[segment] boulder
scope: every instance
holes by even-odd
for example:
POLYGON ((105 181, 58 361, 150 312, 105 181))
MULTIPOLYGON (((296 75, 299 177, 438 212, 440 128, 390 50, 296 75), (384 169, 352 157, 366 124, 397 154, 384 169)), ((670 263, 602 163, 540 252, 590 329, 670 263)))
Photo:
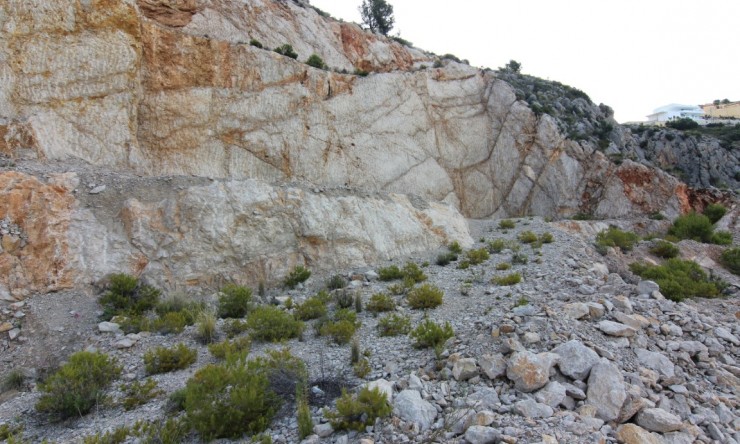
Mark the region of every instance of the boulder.
POLYGON ((664 443, 660 436, 650 432, 634 424, 623 424, 618 427, 616 434, 616 436, 619 442, 625 444, 664 444, 664 443))
POLYGON ((621 371, 618 366, 602 358, 600 362, 593 366, 588 381, 587 398, 587 402, 596 408, 596 416, 605 421, 612 421, 618 418, 620 413, 621 408, 627 396, 624 380, 621 371))
POLYGON ((577 380, 585 380, 593 366, 600 361, 597 353, 576 340, 572 340, 557 346, 551 352, 559 356, 558 367, 563 374, 577 380))
POLYGON ((453 376, 456 380, 461 381, 465 381, 474 377, 478 375, 478 368, 476 362, 474 358, 463 358, 456 361, 453 366, 452 371, 453 376))
POLYGON ((512 410, 515 413, 528 418, 547 418, 553 415, 554 411, 553 408, 545 404, 539 403, 531 399, 527 399, 515 403, 512 410))
POLYGON ((635 335, 636 329, 624 324, 611 321, 605 320, 598 323, 598 328, 604 333, 611 336, 620 337, 630 337, 635 335))
POLYGON ((532 392, 546 385, 549 380, 549 376, 550 370, 554 364, 558 362, 558 355, 551 353, 545 353, 535 354, 528 351, 521 351, 513 354, 507 365, 507 377, 514 382, 516 389, 523 392, 532 392))
POLYGON ((675 373, 674 365, 668 357, 659 352, 654 352, 643 349, 636 349, 635 351, 639 364, 647 368, 656 371, 667 377, 673 377, 675 373))
POLYGON ((655 432, 665 433, 677 431, 683 428, 683 424, 680 418, 660 408, 647 408, 639 412, 636 417, 636 423, 645 429, 655 432))
POLYGON ((483 354, 478 360, 479 367, 487 377, 492 380, 505 375, 506 374, 507 362, 503 355, 499 353, 494 354, 483 354))
POLYGON ((555 408, 563 402, 567 396, 565 386, 555 381, 550 381, 546 386, 535 393, 535 400, 538 402, 549 406, 555 408))
POLYGON ((471 444, 494 444, 498 442, 500 438, 500 433, 495 429, 491 427, 474 425, 467 429, 464 436, 466 441, 471 444))
POLYGON ((418 391, 414 390, 402 390, 396 397, 393 403, 393 412, 403 420, 417 424, 422 431, 429 429, 433 424, 437 414, 437 411, 431 403, 422 399, 418 391))

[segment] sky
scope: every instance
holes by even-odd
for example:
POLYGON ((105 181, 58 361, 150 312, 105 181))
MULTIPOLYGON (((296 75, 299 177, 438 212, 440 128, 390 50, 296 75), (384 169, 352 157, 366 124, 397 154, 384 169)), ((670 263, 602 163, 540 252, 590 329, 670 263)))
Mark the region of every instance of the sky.
MULTIPOLYGON (((699 105, 718 99, 740 100, 740 1, 736 0, 507 0, 387 0, 394 8, 395 26, 390 35, 398 34, 419 48, 439 54, 451 53, 462 59, 468 59, 472 66, 499 68, 512 59, 521 63, 523 73, 561 82, 586 92, 595 103, 604 103, 614 109, 617 122, 642 121, 656 108, 673 103, 699 105)), ((311 4, 345 21, 361 23, 358 7, 363 0, 311 0, 311 4)))

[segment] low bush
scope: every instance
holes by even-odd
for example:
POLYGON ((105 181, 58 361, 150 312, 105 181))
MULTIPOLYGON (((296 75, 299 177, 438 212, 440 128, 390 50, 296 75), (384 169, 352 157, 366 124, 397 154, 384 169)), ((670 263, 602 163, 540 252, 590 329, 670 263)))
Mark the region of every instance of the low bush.
POLYGON ((538 237, 534 232, 530 231, 524 231, 520 233, 519 233, 518 237, 519 241, 525 244, 532 244, 537 242, 538 241, 538 237))
POLYGON ((608 247, 615 247, 624 252, 631 251, 635 244, 638 242, 639 238, 635 233, 623 231, 616 227, 610 226, 609 228, 598 233, 596 237, 596 243, 597 247, 601 247, 602 250, 608 247))
POLYGON ((650 247, 649 252, 654 255, 663 258, 672 258, 677 257, 680 251, 678 247, 672 243, 664 240, 659 240, 650 247))
POLYGON ((667 233, 681 239, 690 239, 700 242, 709 243, 712 237, 713 231, 712 223, 707 216, 691 212, 691 213, 681 216, 674 220, 673 225, 667 233))
POLYGON ((36 409, 41 412, 47 412, 62 419, 75 416, 81 416, 87 413, 94 407, 103 400, 105 391, 115 379, 120 376, 121 370, 115 359, 109 357, 105 354, 83 351, 71 355, 68 362, 62 366, 52 375, 39 385, 39 390, 43 393, 36 405, 36 409))
POLYGON ((435 264, 441 266, 445 266, 449 264, 449 263, 457 260, 458 258, 458 254, 453 252, 449 252, 447 253, 443 253, 438 255, 436 259, 435 264))
POLYGON ((410 307, 414 309, 421 309, 434 308, 442 304, 443 296, 442 290, 435 286, 430 284, 424 284, 409 291, 407 298, 410 307))
POLYGON ((186 384, 184 404, 188 422, 199 434, 203 440, 208 441, 220 438, 240 439, 245 434, 254 434, 264 431, 270 423, 280 404, 280 398, 271 388, 263 359, 240 363, 208 365, 198 370, 186 384))
POLYGON ((368 387, 363 387, 357 395, 353 396, 343 389, 342 394, 336 401, 336 411, 325 411, 324 414, 329 420, 335 430, 343 430, 348 429, 352 430, 363 431, 366 427, 374 424, 377 418, 388 416, 393 411, 385 393, 378 388, 369 389, 368 387))
POLYGON ((713 224, 717 222, 726 214, 727 210, 723 205, 719 204, 710 204, 704 209, 703 214, 708 217, 711 223, 713 224))
POLYGON ((499 221, 498 227, 501 229, 511 229, 515 228, 516 223, 512 220, 506 219, 499 221))
POLYGON ((263 47, 262 43, 259 41, 255 39, 251 39, 249 43, 252 46, 262 49, 263 47))
POLYGON ((294 311, 294 315, 296 319, 303 321, 319 318, 327 314, 327 308, 326 304, 322 298, 315 296, 306 299, 302 304, 298 305, 294 311))
POLYGON ((297 415, 298 433, 299 439, 303 440, 304 439, 313 433, 314 424, 308 402, 305 398, 307 396, 303 395, 297 398, 297 415))
POLYGON ((314 53, 307 59, 306 64, 313 67, 320 69, 327 69, 327 66, 323 60, 320 56, 314 53))
POLYGON ((348 308, 352 306, 354 302, 354 296, 353 292, 352 292, 347 289, 335 292, 334 297, 337 307, 344 309, 348 308))
POLYGON ((731 248, 725 250, 720 257, 720 263, 728 270, 734 274, 740 275, 740 248, 731 248))
POLYGON ((370 362, 365 358, 361 358, 352 366, 355 376, 361 379, 365 378, 371 371, 370 362))
POLYGON ((208 347, 209 352, 217 359, 222 360, 243 360, 249 353, 251 346, 251 341, 249 337, 244 336, 230 340, 225 340, 218 343, 210 344, 208 347))
POLYGON ((306 281, 311 275, 311 271, 300 265, 297 265, 287 276, 284 281, 284 286, 291 289, 295 288, 298 284, 306 281))
POLYGON ((151 321, 150 326, 150 330, 156 331, 162 334, 174 334, 181 333, 188 324, 188 320, 185 314, 181 312, 169 312, 151 321))
POLYGON ((202 344, 209 344, 215 342, 217 338, 216 317, 214 313, 210 311, 202 311, 198 317, 196 328, 197 338, 202 344))
POLYGON ((387 267, 383 267, 378 270, 379 279, 382 281, 389 281, 401 279, 403 278, 403 274, 397 265, 392 265, 387 267))
POLYGON ((710 241, 712 244, 723 245, 728 245, 732 244, 732 239, 733 241, 732 234, 728 231, 715 231, 712 235, 710 241))
POLYGON ((430 319, 424 319, 415 329, 410 332, 410 336, 414 341, 414 346, 418 348, 433 348, 439 356, 446 341, 454 336, 454 332, 448 321, 444 325, 440 325, 430 319))
POLYGON ((517 284, 521 282, 521 277, 520 273, 516 272, 500 277, 495 277, 492 281, 496 284, 502 286, 509 286, 517 284))
POLYGON ((144 381, 145 382, 135 381, 123 385, 121 389, 125 397, 123 398, 122 404, 125 410, 131 410, 148 402, 164 392, 157 389, 157 382, 151 378, 144 381))
POLYGON ((407 262, 401 271, 403 278, 413 281, 413 283, 419 283, 428 279, 424 272, 420 269, 418 265, 412 262, 407 262))
POLYGON ((373 313, 386 312, 395 310, 396 305, 392 297, 384 293, 377 293, 372 295, 369 301, 366 306, 367 310, 373 313))
POLYGON ((241 334, 249 330, 249 326, 247 322, 243 320, 237 319, 233 319, 226 322, 224 326, 224 331, 228 338, 232 338, 241 334))
POLYGON ((252 291, 248 288, 234 284, 228 284, 221 288, 218 304, 218 317, 223 318, 243 318, 248 313, 252 298, 252 291))
POLYGON ((326 286, 330 291, 344 288, 347 284, 346 280, 341 276, 339 275, 334 275, 327 281, 326 286))
POLYGON ((526 265, 528 262, 528 257, 526 254, 522 253, 514 253, 511 259, 511 263, 515 265, 526 265))
POLYGON ((251 335, 254 339, 273 342, 299 337, 303 331, 303 323, 279 308, 272 306, 260 306, 252 311, 248 316, 247 323, 251 331, 251 335))
POLYGON ((297 59, 298 55, 290 44, 285 44, 283 45, 278 47, 274 49, 274 52, 289 57, 293 59, 297 59))
POLYGON ((462 253, 463 250, 458 241, 454 241, 447 245, 448 250, 452 253, 458 254, 458 255, 462 253))
POLYGON ((21 370, 15 369, 7 374, 3 379, 0 385, 0 392, 12 390, 22 390, 24 387, 26 378, 24 374, 21 370))
POLYGON ((497 264, 496 269, 496 270, 503 271, 508 270, 511 268, 511 264, 506 262, 504 262, 497 264))
POLYGON ((319 333, 322 335, 326 335, 331 337, 336 344, 345 344, 349 342, 353 336, 360 323, 357 319, 357 312, 347 309, 338 309, 335 313, 332 321, 324 323, 320 328, 319 333))
POLYGON ((654 212, 649 215, 648 218, 652 220, 664 220, 665 218, 665 217, 662 213, 658 212, 654 212))
POLYGON ((466 254, 467 261, 472 265, 476 265, 480 264, 484 262, 490 258, 489 253, 486 248, 477 249, 469 250, 466 254))
POLYGON ((688 297, 715 297, 719 295, 721 290, 721 283, 709 280, 706 274, 699 265, 692 261, 686 261, 674 258, 667 260, 664 265, 654 266, 635 262, 630 265, 630 270, 641 277, 655 281, 659 286, 662 294, 673 301, 680 301, 688 297))
POLYGON ((457 269, 465 270, 469 268, 470 266, 470 261, 468 260, 464 260, 459 263, 458 264, 457 269))
POLYGON ((158 347, 147 351, 144 355, 144 361, 146 370, 148 374, 158 374, 165 373, 186 368, 196 362, 197 352, 181 343, 171 348, 163 347, 158 347))
POLYGON ((408 334, 411 330, 411 323, 410 318, 411 317, 395 313, 379 318, 377 326, 380 336, 395 336, 408 334))
POLYGON ((554 242, 554 238, 552 234, 548 232, 546 232, 541 234, 539 238, 539 242, 543 244, 548 244, 554 242))
POLYGON ((114 274, 110 278, 108 289, 99 300, 100 303, 103 307, 103 313, 102 318, 109 321, 113 316, 120 315, 126 316, 135 315, 140 315, 156 307, 159 298, 161 293, 158 289, 144 284, 138 279, 132 276, 125 274, 114 274))

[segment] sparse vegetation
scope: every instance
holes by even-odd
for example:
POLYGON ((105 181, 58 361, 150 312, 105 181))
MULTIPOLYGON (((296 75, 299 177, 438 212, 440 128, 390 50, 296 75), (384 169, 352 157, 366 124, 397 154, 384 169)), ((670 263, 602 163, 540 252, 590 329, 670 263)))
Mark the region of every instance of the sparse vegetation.
POLYGON ((649 250, 650 253, 659 257, 667 259, 677 257, 680 251, 678 247, 672 243, 664 240, 657 240, 649 250))
POLYGON ((462 254, 463 250, 458 241, 453 241, 447 246, 448 250, 452 253, 459 254, 457 255, 462 254))
POLYGON ((528 262, 528 257, 526 254, 517 252, 513 254, 511 259, 511 263, 515 265, 526 265, 528 262))
POLYGON ((123 385, 121 389, 124 395, 124 398, 122 404, 125 410, 131 410, 146 403, 165 392, 157 389, 157 382, 153 379, 149 378, 142 382, 138 381, 134 381, 123 385))
POLYGON ((688 297, 717 297, 720 293, 723 284, 710 280, 700 266, 694 262, 674 258, 667 260, 663 265, 654 266, 636 262, 630 265, 630 270, 643 278, 655 281, 659 286, 662 294, 673 301, 680 301, 688 297))
POLYGON ((544 232, 546 233, 542 233, 539 237, 539 242, 543 244, 548 244, 554 242, 554 238, 552 234, 548 232, 544 232))
POLYGON ((371 370, 369 361, 365 358, 361 358, 352 366, 355 376, 361 379, 365 378, 369 374, 371 370))
POLYGON ((320 296, 314 296, 305 300, 302 304, 298 305, 294 311, 295 318, 302 321, 306 321, 319 318, 327 314, 327 309, 326 303, 320 296))
POLYGON ((338 309, 335 313, 332 321, 323 323, 320 327, 319 333, 322 335, 329 335, 336 344, 345 344, 349 342, 353 336, 360 323, 357 319, 357 312, 347 309, 338 309))
POLYGON ((521 277, 520 273, 516 272, 500 277, 495 277, 493 280, 494 283, 501 286, 509 286, 517 284, 521 282, 521 277))
POLYGON ((278 47, 274 49, 274 52, 293 59, 297 59, 298 55, 290 44, 285 44, 283 45, 278 47))
POLYGON ((447 322, 443 325, 438 324, 430 319, 424 319, 415 329, 410 332, 410 336, 414 341, 414 346, 418 348, 433 348, 437 357, 442 353, 442 348, 447 340, 454 336, 454 332, 449 322, 447 322))
POLYGON ((121 369, 117 364, 116 360, 101 353, 82 351, 71 355, 68 362, 62 366, 52 375, 39 385, 39 389, 43 394, 36 405, 36 409, 41 412, 47 412, 61 419, 77 416, 81 416, 87 413, 94 407, 104 400, 106 390, 114 380, 120 376, 121 369))
POLYGON ((310 66, 320 69, 327 69, 327 65, 324 62, 322 58, 318 55, 314 53, 307 59, 306 63, 310 66))
POLYGON ((511 268, 511 264, 507 262, 503 262, 498 264, 497 263, 496 270, 503 271, 508 270, 511 268))
POLYGON ((200 342, 204 344, 209 344, 213 342, 217 339, 216 318, 215 314, 211 311, 205 310, 199 314, 197 322, 197 337, 200 342))
POLYGON ((511 229, 515 228, 516 224, 515 221, 508 219, 504 219, 499 222, 498 227, 503 230, 511 229))
POLYGON ((326 286, 330 291, 344 288, 347 284, 346 280, 340 275, 333 275, 327 282, 326 286))
POLYGON ((467 260, 471 265, 476 265, 480 264, 484 262, 490 258, 489 253, 486 248, 482 248, 478 249, 469 250, 466 254, 467 260))
POLYGON ((404 278, 403 277, 403 274, 399 268, 395 264, 390 266, 381 268, 378 271, 379 279, 382 281, 390 281, 404 278))
POLYGON ((341 397, 336 402, 336 411, 325 411, 324 414, 330 421, 334 429, 339 430, 349 429, 361 431, 367 426, 374 424, 377 418, 390 415, 392 409, 384 392, 378 388, 370 389, 364 386, 358 394, 353 396, 343 389, 341 397))
POLYGON ((526 230, 528 231, 523 231, 519 233, 518 237, 519 241, 525 244, 532 244, 537 242, 538 241, 538 237, 534 232, 530 231, 526 230))
POLYGON ((247 318, 247 323, 251 331, 251 335, 254 339, 263 341, 276 342, 298 337, 300 336, 304 328, 303 323, 284 311, 277 307, 271 306, 260 306, 252 311, 247 318))
POLYGON ((740 275, 740 248, 729 248, 724 251, 720 257, 720 261, 723 266, 728 270, 734 274, 740 275))
POLYGON ((209 352, 216 358, 220 360, 241 360, 245 359, 249 352, 251 347, 251 341, 249 337, 244 336, 230 340, 225 340, 218 343, 210 344, 208 347, 209 352))
POLYGON ((442 290, 435 286, 430 284, 424 284, 409 291, 407 298, 410 307, 414 309, 423 309, 434 308, 442 304, 443 296, 442 290))
POLYGON ((311 275, 311 271, 307 269, 301 265, 297 265, 289 274, 284 281, 284 286, 291 289, 295 288, 299 284, 306 281, 311 275))
POLYGON ((458 254, 453 252, 449 252, 445 253, 442 253, 437 256, 435 263, 440 266, 445 266, 449 264, 449 263, 457 260, 458 258, 458 254))
POLYGON ((403 278, 413 281, 415 283, 419 283, 428 279, 424 272, 420 269, 418 265, 412 262, 407 262, 401 271, 403 278))
POLYGON ((410 317, 396 313, 392 313, 379 319, 377 326, 380 336, 391 336, 404 335, 409 333, 411 329, 411 324, 410 317))
POLYGON ((18 369, 14 369, 9 372, 3 379, 2 383, 0 385, 0 392, 4 391, 15 390, 22 390, 24 387, 26 378, 23 372, 18 369))
POLYGON ((115 274, 110 277, 108 289, 100 299, 99 301, 103 308, 103 312, 102 319, 109 320, 115 315, 129 316, 136 316, 141 315, 156 307, 161 292, 155 288, 144 284, 138 279, 132 276, 125 274, 115 274))
POLYGON ((704 209, 703 214, 708 217, 711 223, 713 224, 720 220, 726 213, 727 209, 723 205, 719 204, 710 204, 704 209))
POLYGON ((596 243, 597 249, 605 255, 606 247, 613 247, 618 248, 623 252, 631 251, 636 243, 638 242, 639 238, 635 233, 623 231, 614 226, 610 226, 609 228, 598 233, 596 237, 596 243))
POLYGON ((158 347, 148 350, 144 355, 144 361, 146 370, 148 374, 156 374, 165 373, 186 368, 196 362, 197 354, 195 350, 188 347, 182 343, 180 343, 171 348, 163 347, 158 347))
POLYGON ((249 43, 250 45, 258 48, 262 50, 263 46, 261 42, 255 39, 251 39, 249 43))
POLYGON ((384 293, 377 293, 372 295, 369 301, 366 306, 367 310, 373 313, 392 311, 397 307, 392 297, 384 293))

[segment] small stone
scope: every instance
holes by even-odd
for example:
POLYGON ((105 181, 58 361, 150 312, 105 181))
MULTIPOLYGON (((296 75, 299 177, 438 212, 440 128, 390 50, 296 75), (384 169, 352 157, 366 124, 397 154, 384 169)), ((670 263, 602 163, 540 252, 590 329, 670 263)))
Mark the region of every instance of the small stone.
POLYGON ((422 399, 418 391, 412 390, 402 390, 396 397, 393 403, 393 410, 395 414, 404 420, 418 425, 421 431, 425 431, 431 427, 438 412, 431 403, 422 399))
POLYGON ((523 335, 523 340, 525 344, 533 344, 539 342, 540 342, 541 339, 539 334, 532 332, 528 332, 523 335))
POLYGON ((106 185, 100 185, 95 187, 89 191, 89 194, 93 195, 102 193, 106 189, 106 185))
POLYGON ((512 410, 515 413, 528 418, 547 418, 552 416, 554 412, 552 408, 545 404, 539 403, 531 399, 528 399, 515 403, 512 410))
POLYGON ((514 382, 516 389, 523 392, 532 392, 546 385, 549 380, 549 373, 551 368, 559 359, 558 355, 551 353, 545 353, 535 354, 528 351, 515 352, 507 364, 507 377, 514 382))
POLYGON ((644 409, 637 414, 635 423, 647 430, 656 432, 665 433, 679 430, 684 427, 680 418, 660 408, 647 408, 649 409, 644 409))
POLYGON ((11 323, 7 322, 2 322, 4 323, 0 323, 0 333, 3 332, 9 331, 9 330, 13 329, 13 325, 11 323))
POLYGON ((595 302, 589 302, 585 304, 588 306, 589 310, 589 314, 592 319, 597 319, 605 315, 605 308, 602 304, 595 302))
POLYGON ((663 440, 659 436, 648 431, 634 424, 623 424, 617 429, 616 436, 618 441, 625 444, 663 444, 663 440))
POLYGON ((572 340, 553 348, 552 352, 559 356, 558 366, 563 374, 577 380, 586 380, 591 369, 599 360, 597 353, 584 345, 580 341, 572 340))
POLYGON ((500 440, 500 433, 495 429, 491 427, 474 425, 468 428, 464 435, 467 442, 471 444, 493 444, 500 440))
POLYGON ((14 328, 8 331, 9 338, 10 340, 14 340, 20 336, 21 330, 20 328, 14 328))
POLYGON ((484 374, 490 379, 492 380, 505 375, 507 365, 506 360, 502 354, 497 353, 495 354, 484 354, 479 359, 479 365, 484 374))
POLYGON ((652 295, 654 291, 659 291, 660 289, 657 283, 650 281, 640 281, 637 287, 638 294, 645 295, 652 295))
POLYGON ((453 366, 452 373, 454 378, 459 381, 464 381, 472 378, 478 375, 478 369, 474 358, 465 358, 457 360, 453 366))
POLYGON ((714 335, 737 346, 740 345, 740 340, 736 337, 728 330, 723 327, 718 327, 714 329, 714 335))
POLYGON ((551 381, 543 388, 535 393, 535 400, 540 403, 545 404, 553 408, 555 408, 565 400, 566 396, 566 387, 555 381, 551 381))
POLYGON ((314 426, 313 431, 313 432, 321 438, 325 438, 331 435, 334 431, 333 426, 329 423, 324 423, 322 424, 318 424, 314 426))
POLYGON ((492 410, 496 408, 500 402, 498 394, 495 389, 484 387, 474 393, 466 397, 465 404, 477 410, 492 410))
POLYGON ((608 335, 618 337, 630 337, 635 335, 636 331, 635 329, 624 324, 606 320, 599 322, 598 327, 602 332, 608 335))
POLYGON ((626 296, 620 295, 613 298, 612 302, 617 309, 619 309, 628 314, 633 312, 633 307, 631 301, 626 296))
POLYGON ((642 316, 638 314, 627 314, 620 312, 615 312, 614 317, 617 321, 635 329, 636 330, 640 330, 646 327, 650 324, 649 320, 642 316))
POLYGON ((109 333, 117 333, 121 332, 119 324, 113 322, 109 322, 105 321, 107 322, 102 322, 98 324, 98 329, 100 332, 109 333))
POLYGON ((656 371, 667 377, 673 377, 675 374, 674 365, 670 360, 670 359, 661 353, 657 352, 653 352, 643 349, 635 350, 640 365, 652 370, 656 371))
POLYGON ((574 319, 581 319, 585 317, 589 316, 590 312, 588 305, 584 303, 571 303, 563 306, 563 313, 568 317, 574 319))
POLYGON ((380 392, 385 394, 388 401, 391 402, 393 395, 393 389, 394 383, 381 378, 377 380, 369 382, 367 386, 370 390, 378 388, 380 392))
POLYGON ((116 348, 121 349, 131 348, 135 343, 135 341, 130 338, 126 337, 116 342, 115 345, 116 348))

